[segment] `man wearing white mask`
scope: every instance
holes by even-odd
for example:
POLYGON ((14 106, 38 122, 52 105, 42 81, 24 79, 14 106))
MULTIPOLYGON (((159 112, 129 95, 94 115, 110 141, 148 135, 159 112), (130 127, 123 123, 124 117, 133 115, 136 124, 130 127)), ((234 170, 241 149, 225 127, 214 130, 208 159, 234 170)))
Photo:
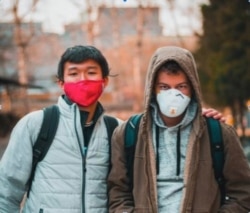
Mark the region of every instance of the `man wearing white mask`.
POLYGON ((250 211, 250 170, 239 140, 233 128, 221 122, 225 156, 223 174, 225 181, 225 198, 221 192, 219 186, 214 175, 213 164, 211 155, 209 135, 205 118, 202 115, 202 100, 199 80, 194 59, 190 51, 177 47, 164 47, 158 49, 152 56, 148 71, 145 88, 145 109, 139 125, 133 161, 133 166, 128 166, 128 160, 125 148, 125 133, 128 122, 124 123, 115 130, 112 140, 112 168, 108 180, 110 212, 148 212, 152 213, 203 212, 211 213, 222 212, 246 213, 250 211))

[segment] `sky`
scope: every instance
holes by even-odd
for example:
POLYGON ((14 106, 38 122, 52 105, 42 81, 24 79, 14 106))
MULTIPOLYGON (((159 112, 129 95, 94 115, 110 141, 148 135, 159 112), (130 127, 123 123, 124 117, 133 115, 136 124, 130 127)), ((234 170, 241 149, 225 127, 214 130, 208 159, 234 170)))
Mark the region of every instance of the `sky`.
MULTIPOLYGON (((163 27, 163 35, 176 35, 177 33, 181 35, 188 35, 192 34, 194 30, 200 32, 201 28, 201 15, 199 9, 199 4, 208 2, 205 0, 175 0, 173 5, 174 10, 170 10, 170 7, 166 0, 151 0, 155 4, 160 6, 160 13, 159 20, 163 27)), ((81 12, 86 10, 86 5, 84 0, 39 0, 37 6, 36 11, 25 16, 27 20, 32 19, 36 21, 42 22, 43 30, 46 32, 52 32, 62 34, 64 31, 64 25, 75 22, 79 22, 81 19, 81 12)), ((104 3, 109 6, 114 5, 121 7, 137 7, 137 0, 97 0, 97 2, 104 3)), ((15 0, 0 0, 0 21, 10 21, 11 18, 8 14, 8 10, 11 5, 15 0)), ((26 14, 30 9, 30 4, 31 0, 20 0, 20 14, 26 14)))

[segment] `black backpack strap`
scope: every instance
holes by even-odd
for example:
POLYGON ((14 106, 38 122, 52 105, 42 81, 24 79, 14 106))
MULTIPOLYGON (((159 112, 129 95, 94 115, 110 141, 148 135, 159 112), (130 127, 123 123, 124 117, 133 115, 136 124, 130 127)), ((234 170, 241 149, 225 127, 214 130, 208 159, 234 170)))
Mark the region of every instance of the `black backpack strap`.
POLYGON ((125 129, 125 136, 124 140, 125 146, 124 144, 126 157, 127 169, 127 173, 130 183, 131 188, 133 188, 133 170, 134 160, 135 150, 138 133, 140 121, 143 114, 138 114, 131 116, 127 122, 125 129))
POLYGON ((112 135, 114 130, 118 125, 119 124, 116 118, 112 117, 113 116, 104 115, 104 120, 107 130, 109 145, 109 171, 111 168, 111 141, 112 135))
POLYGON ((223 140, 220 123, 218 120, 211 118, 206 118, 208 129, 210 140, 211 152, 215 177, 218 183, 221 193, 221 204, 223 204, 225 199, 225 186, 223 173, 224 161, 224 149, 223 140))
POLYGON ((31 174, 27 184, 28 185, 27 196, 28 198, 31 187, 33 179, 35 174, 35 170, 38 162, 42 160, 45 156, 50 146, 51 145, 57 130, 59 119, 59 110, 57 105, 53 105, 44 109, 44 113, 43 122, 37 139, 33 147, 33 157, 31 174))
POLYGON ((104 115, 104 121, 107 129, 108 139, 110 144, 111 142, 111 140, 114 129, 118 126, 118 122, 116 118, 112 117, 113 116, 104 115))

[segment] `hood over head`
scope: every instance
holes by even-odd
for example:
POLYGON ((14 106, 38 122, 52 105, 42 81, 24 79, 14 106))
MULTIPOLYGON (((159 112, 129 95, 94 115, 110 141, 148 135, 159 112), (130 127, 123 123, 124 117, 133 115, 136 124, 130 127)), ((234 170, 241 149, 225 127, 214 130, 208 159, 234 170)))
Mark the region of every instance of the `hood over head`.
POLYGON ((167 47, 162 47, 157 49, 151 58, 148 69, 146 78, 145 91, 145 109, 147 113, 150 109, 150 103, 153 97, 154 87, 154 81, 157 72, 162 65, 168 61, 174 61, 178 63, 186 74, 192 86, 193 90, 192 98, 196 98, 195 99, 198 105, 199 111, 201 114, 201 101, 202 103, 200 84, 198 75, 194 58, 190 51, 187 50, 179 47, 171 46, 165 46, 167 47))

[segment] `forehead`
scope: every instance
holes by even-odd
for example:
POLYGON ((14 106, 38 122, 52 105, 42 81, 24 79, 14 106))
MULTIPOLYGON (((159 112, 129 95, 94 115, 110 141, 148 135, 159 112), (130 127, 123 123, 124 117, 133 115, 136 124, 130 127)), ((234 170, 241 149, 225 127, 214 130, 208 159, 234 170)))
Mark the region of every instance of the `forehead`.
POLYGON ((86 60, 82 62, 79 62, 79 63, 67 61, 64 65, 64 69, 68 70, 79 69, 77 70, 90 69, 99 69, 101 70, 100 64, 95 61, 96 60, 88 59, 90 60, 86 60))
POLYGON ((157 72, 156 77, 156 83, 175 83, 188 82, 188 79, 186 74, 182 71, 181 70, 177 72, 169 72, 165 70, 161 70, 157 72))

